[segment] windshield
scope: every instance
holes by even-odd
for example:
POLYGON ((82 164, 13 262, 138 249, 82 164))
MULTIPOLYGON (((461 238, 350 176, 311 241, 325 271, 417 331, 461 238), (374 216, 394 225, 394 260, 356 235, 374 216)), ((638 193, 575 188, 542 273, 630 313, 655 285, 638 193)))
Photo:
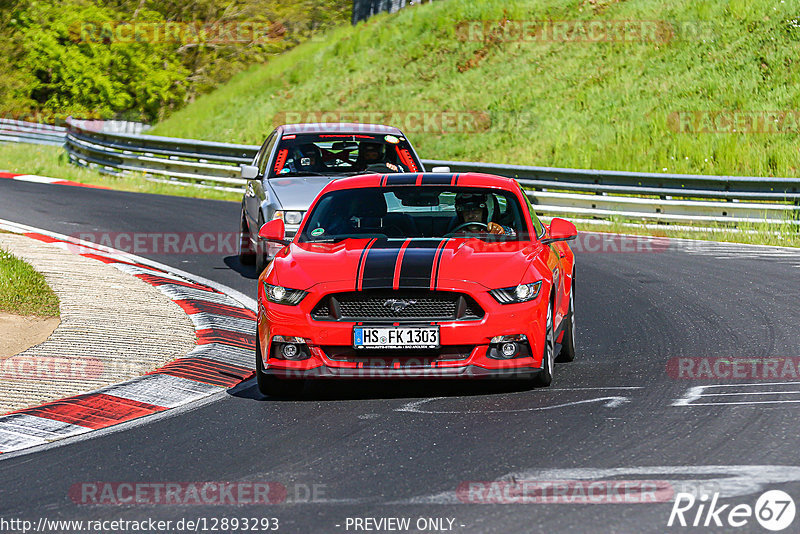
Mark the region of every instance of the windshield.
POLYGON ((494 189, 451 187, 407 187, 367 188, 333 191, 324 195, 314 207, 300 235, 299 242, 328 242, 351 238, 379 237, 406 238, 478 237, 483 239, 520 241, 530 239, 518 200, 512 192, 494 189))
POLYGON ((299 134, 285 136, 281 139, 275 159, 270 171, 270 177, 310 175, 355 174, 373 172, 378 173, 419 172, 422 168, 407 140, 401 136, 377 134, 299 134))

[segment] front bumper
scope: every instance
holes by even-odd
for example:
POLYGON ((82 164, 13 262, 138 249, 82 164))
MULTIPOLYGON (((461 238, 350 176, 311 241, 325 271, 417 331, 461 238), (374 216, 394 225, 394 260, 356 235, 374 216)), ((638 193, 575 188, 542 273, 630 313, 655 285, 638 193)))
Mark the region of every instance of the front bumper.
POLYGON ((409 321, 364 323, 341 321, 323 321, 312 319, 310 313, 319 300, 329 293, 352 291, 352 285, 329 283, 316 285, 298 306, 275 305, 264 298, 263 285, 259 284, 258 334, 264 373, 285 378, 416 378, 424 379, 446 378, 529 378, 541 372, 547 301, 542 295, 531 302, 501 305, 482 287, 466 282, 453 282, 439 290, 469 294, 485 311, 481 320, 430 322, 409 321), (357 325, 368 325, 419 326, 439 325, 441 350, 376 351, 353 351, 353 327, 357 325), (531 355, 509 359, 495 359, 487 356, 491 340, 494 336, 526 334, 531 355), (272 339, 275 335, 305 338, 311 357, 298 361, 276 358, 269 353, 272 339))
POLYGON ((529 379, 540 373, 542 369, 526 367, 503 369, 489 369, 472 365, 456 367, 428 368, 406 368, 392 369, 371 367, 363 368, 353 368, 331 367, 323 365, 306 370, 273 367, 263 370, 265 374, 287 379, 419 379, 499 378, 506 379, 529 379))

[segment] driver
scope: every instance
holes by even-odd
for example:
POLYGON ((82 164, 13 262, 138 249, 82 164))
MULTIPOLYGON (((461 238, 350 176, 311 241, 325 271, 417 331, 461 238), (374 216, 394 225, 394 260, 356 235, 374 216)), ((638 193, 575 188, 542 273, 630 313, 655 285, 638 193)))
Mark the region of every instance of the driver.
POLYGON ((402 170, 398 165, 385 161, 385 147, 382 143, 366 142, 362 142, 359 147, 359 153, 356 164, 359 170, 364 170, 373 165, 384 166, 393 172, 402 172, 402 170))
POLYGON ((514 230, 510 227, 504 226, 494 222, 489 221, 489 208, 490 202, 489 195, 477 193, 457 193, 455 200, 455 207, 457 215, 457 221, 455 227, 462 231, 473 233, 487 233, 501 235, 515 235, 514 230))

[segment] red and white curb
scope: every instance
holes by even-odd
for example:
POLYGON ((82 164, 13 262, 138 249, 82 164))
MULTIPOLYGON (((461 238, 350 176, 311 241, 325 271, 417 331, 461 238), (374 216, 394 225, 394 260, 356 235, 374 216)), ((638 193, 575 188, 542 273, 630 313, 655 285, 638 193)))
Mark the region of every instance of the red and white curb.
POLYGON ((0 220, 0 229, 21 234, 105 263, 140 279, 153 286, 180 306, 195 324, 198 346, 186 355, 140 377, 83 394, 20 410, 0 417, 0 454, 16 451, 108 427, 187 404, 231 388, 254 376, 255 320, 255 302, 241 293, 216 283, 146 259, 58 234, 7 221, 0 220))
POLYGON ((86 184, 73 181, 36 175, 11 173, 5 172, 0 172, 0 179, 9 179, 37 183, 74 186, 101 189, 112 189, 109 187, 86 184))

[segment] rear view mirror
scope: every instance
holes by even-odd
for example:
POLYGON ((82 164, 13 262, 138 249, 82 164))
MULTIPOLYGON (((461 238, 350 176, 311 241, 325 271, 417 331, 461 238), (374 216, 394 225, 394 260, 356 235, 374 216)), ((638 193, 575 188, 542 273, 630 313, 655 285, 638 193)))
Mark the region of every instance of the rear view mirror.
POLYGON ((411 190, 409 191, 398 191, 394 194, 400 199, 402 206, 427 207, 431 207, 438 206, 440 202, 438 194, 434 193, 426 193, 415 190, 411 190))
POLYGON ((258 177, 259 170, 258 167, 251 165, 240 165, 241 173, 241 177, 244 179, 254 179, 258 177))
POLYGON ((450 173, 451 171, 449 166, 438 166, 432 168, 431 172, 438 173, 450 173))
POLYGON ((560 241, 567 241, 575 239, 577 236, 577 230, 573 223, 563 219, 557 218, 553 218, 549 228, 549 236, 542 240, 542 243, 547 244, 560 241))
POLYGON ((358 143, 353 141, 339 141, 332 143, 331 148, 333 150, 341 151, 342 150, 352 151, 358 149, 358 143))
POLYGON ((286 245, 288 244, 285 238, 285 225, 283 219, 274 219, 262 225, 259 231, 259 238, 267 241, 276 242, 286 245))

